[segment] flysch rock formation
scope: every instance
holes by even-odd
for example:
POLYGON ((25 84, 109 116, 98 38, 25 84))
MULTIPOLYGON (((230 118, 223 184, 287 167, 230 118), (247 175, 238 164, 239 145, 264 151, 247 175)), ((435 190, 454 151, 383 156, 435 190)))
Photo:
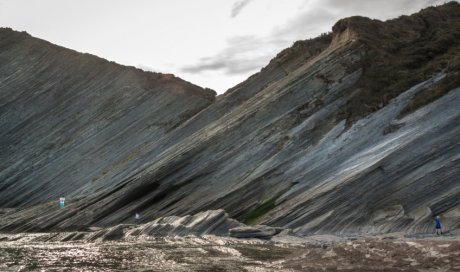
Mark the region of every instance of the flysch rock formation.
POLYGON ((65 196, 93 193, 101 188, 116 187, 130 173, 132 168, 147 162, 138 160, 142 155, 151 152, 153 145, 170 131, 214 101, 214 93, 181 80, 171 75, 144 72, 133 67, 126 67, 89 55, 75 52, 9 29, 2 28, 0 32, 0 161, 0 205, 4 207, 24 207, 65 196))
POLYGON ((137 240, 144 240, 157 237, 172 237, 195 236, 213 235, 218 236, 231 236, 237 238, 256 238, 269 239, 280 233, 282 229, 273 228, 268 226, 246 226, 236 220, 229 218, 228 214, 223 210, 212 210, 198 213, 194 215, 188 215, 183 217, 175 216, 170 216, 159 218, 144 224, 120 224, 112 227, 106 228, 89 227, 88 229, 76 232, 43 233, 31 236, 6 236, 0 237, 0 241, 4 240, 13 241, 20 239, 24 239, 34 242, 56 242, 77 241, 96 242, 116 240, 124 240, 128 241, 137 240))
MULTIPOLYGON (((230 217, 250 225, 263 224, 275 229, 288 228, 299 234, 340 234, 404 232, 411 233, 432 232, 434 215, 440 215, 446 229, 453 230, 460 228, 460 52, 460 4, 451 2, 441 6, 428 8, 416 14, 384 22, 361 17, 351 17, 338 21, 332 32, 311 40, 300 41, 279 54, 263 69, 213 101, 212 93, 177 79, 160 80, 166 75, 151 74, 105 62, 92 56, 78 54, 10 30, 2 30, 0 59, 1 127, 2 164, 0 190, 2 212, 0 232, 83 230, 90 226, 105 227, 135 223, 134 214, 141 213, 140 223, 145 224, 162 217, 190 215, 209 210, 223 209, 230 217), (40 58, 23 57, 27 53, 40 55, 46 46, 54 49, 40 58), (139 78, 154 77, 147 87, 138 82, 139 78), (97 73, 93 62, 103 62, 106 68, 97 73), (61 195, 66 196, 66 207, 60 208, 57 202, 61 195), (80 62, 65 60, 67 54, 79 58, 80 62), (135 88, 125 91, 126 79, 135 88), (94 98, 95 89, 100 90, 102 97, 94 98), (38 73, 35 66, 48 68, 38 73), (28 40, 22 45, 18 36, 28 40), (60 96, 62 91, 73 97, 60 96), (7 35, 14 36, 5 42, 7 35)), ((240 233, 263 232, 263 227, 240 226, 240 233)))

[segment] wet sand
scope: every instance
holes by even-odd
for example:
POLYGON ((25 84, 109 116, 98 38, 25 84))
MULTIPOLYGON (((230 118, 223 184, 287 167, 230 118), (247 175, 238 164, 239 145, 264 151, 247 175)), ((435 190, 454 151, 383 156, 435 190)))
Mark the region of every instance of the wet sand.
POLYGON ((355 238, 341 238, 333 236, 317 236, 297 239, 292 237, 287 237, 278 241, 242 240, 209 236, 202 237, 152 238, 145 241, 124 241, 91 243, 83 242, 32 242, 35 240, 2 235, 0 243, 0 271, 338 271, 460 271, 460 237, 403 238, 395 236, 355 238))

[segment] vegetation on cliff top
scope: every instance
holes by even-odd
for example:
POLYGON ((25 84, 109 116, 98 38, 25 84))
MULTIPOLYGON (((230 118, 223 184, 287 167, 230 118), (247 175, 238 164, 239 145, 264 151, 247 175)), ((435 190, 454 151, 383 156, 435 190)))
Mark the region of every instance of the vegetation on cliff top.
POLYGON ((353 17, 341 20, 334 26, 334 31, 343 31, 347 28, 351 28, 357 35, 359 40, 366 50, 361 63, 363 70, 363 74, 358 84, 349 90, 350 97, 348 102, 340 114, 346 118, 349 125, 360 118, 385 106, 390 100, 414 85, 428 79, 437 73, 442 72, 446 73, 447 77, 435 87, 427 90, 414 97, 414 99, 402 114, 406 114, 442 96, 454 88, 460 86, 459 74, 460 68, 460 5, 456 2, 451 2, 443 6, 427 8, 416 14, 409 16, 402 16, 396 19, 383 22, 362 17, 353 17))

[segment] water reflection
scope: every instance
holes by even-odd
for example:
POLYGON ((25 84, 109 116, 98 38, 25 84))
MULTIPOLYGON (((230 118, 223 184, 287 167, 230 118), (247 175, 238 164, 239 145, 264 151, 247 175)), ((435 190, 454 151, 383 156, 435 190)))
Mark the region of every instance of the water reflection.
MULTIPOLYGON (((307 238, 300 243, 280 243, 272 241, 231 239, 212 236, 200 238, 194 237, 170 238, 136 237, 132 239, 128 237, 122 242, 100 242, 96 243, 78 242, 44 242, 69 235, 65 234, 38 234, 0 235, 0 271, 177 271, 330 271, 344 270, 349 271, 398 271, 402 270, 419 271, 457 271, 460 266, 460 239, 456 237, 437 237, 433 239, 418 239, 366 237, 348 240, 340 237, 320 236, 307 238)), ((290 241, 294 237, 284 237, 290 241)))
POLYGON ((134 271, 255 271, 280 271, 274 267, 263 269, 266 263, 266 256, 270 256, 272 260, 282 258, 289 253, 286 249, 262 242, 241 243, 216 239, 210 240, 195 238, 168 238, 142 242, 115 242, 93 243, 71 242, 62 243, 6 242, 0 243, 0 271, 134 271))

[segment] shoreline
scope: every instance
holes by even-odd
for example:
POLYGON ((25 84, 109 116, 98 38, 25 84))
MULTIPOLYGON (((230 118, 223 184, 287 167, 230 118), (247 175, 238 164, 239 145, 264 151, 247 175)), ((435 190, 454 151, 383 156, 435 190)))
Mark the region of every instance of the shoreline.
POLYGON ((276 236, 270 240, 254 239, 244 239, 211 235, 197 236, 156 237, 150 236, 139 236, 135 239, 106 240, 84 241, 80 240, 70 241, 55 241, 43 239, 70 233, 30 233, 28 234, 0 234, 0 271, 59 271, 63 270, 68 271, 154 271, 335 271, 340 270, 353 271, 455 271, 460 268, 460 236, 453 236, 406 238, 397 233, 379 236, 343 237, 328 235, 316 235, 303 237, 285 236, 276 236), (5 237, 13 238, 6 242, 5 237))

